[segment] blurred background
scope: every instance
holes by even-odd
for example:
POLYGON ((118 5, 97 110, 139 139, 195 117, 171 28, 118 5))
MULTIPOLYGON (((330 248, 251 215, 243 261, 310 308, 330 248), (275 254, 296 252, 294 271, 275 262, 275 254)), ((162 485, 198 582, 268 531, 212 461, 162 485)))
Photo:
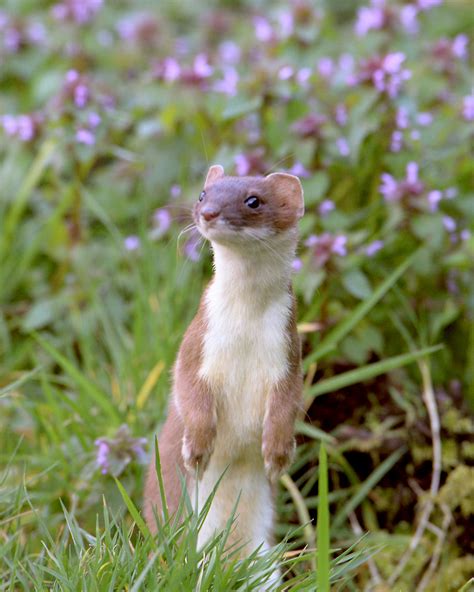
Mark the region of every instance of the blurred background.
MULTIPOLYGON (((474 202, 472 149, 474 110, 470 40, 474 14, 469 0, 366 1, 328 0, 194 2, 102 0, 3 0, 0 10, 0 544, 0 589, 130 589, 111 578, 130 545, 141 545, 133 531, 114 544, 97 534, 112 531, 103 515, 103 499, 116 520, 131 525, 115 476, 139 508, 144 470, 154 435, 166 413, 170 372, 180 340, 212 271, 209 248, 195 235, 190 214, 210 164, 221 163, 228 174, 241 175, 288 171, 302 178, 306 203, 299 253, 293 264, 304 357, 306 416, 299 421, 297 460, 278 493, 278 541, 288 536, 295 548, 314 548, 314 526, 318 505, 318 450, 324 441, 328 452, 332 549, 360 549, 364 554, 341 575, 333 565, 334 590, 460 590, 474 574, 474 322, 474 202)), ((287 567, 301 590, 310 588, 311 563, 296 560, 287 567)))

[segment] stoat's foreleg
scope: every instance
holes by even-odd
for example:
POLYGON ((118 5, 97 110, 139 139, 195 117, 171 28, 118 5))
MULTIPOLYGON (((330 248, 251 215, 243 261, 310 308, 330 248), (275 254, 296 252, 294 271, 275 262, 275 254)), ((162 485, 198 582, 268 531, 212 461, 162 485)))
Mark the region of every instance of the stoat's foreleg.
POLYGON ((292 460, 295 448, 294 427, 296 416, 302 405, 302 395, 303 385, 300 364, 300 344, 296 329, 294 315, 290 322, 290 342, 287 372, 285 376, 272 390, 267 400, 264 421, 262 439, 262 453, 267 477, 272 481, 276 481, 283 470, 287 468, 292 460))
POLYGON ((195 373, 187 369, 185 364, 181 364, 179 372, 176 372, 174 394, 177 408, 184 425, 184 431, 182 445, 182 454, 185 468, 194 476, 201 477, 208 464, 214 448, 216 433, 216 414, 214 398, 204 382, 196 377, 195 373))

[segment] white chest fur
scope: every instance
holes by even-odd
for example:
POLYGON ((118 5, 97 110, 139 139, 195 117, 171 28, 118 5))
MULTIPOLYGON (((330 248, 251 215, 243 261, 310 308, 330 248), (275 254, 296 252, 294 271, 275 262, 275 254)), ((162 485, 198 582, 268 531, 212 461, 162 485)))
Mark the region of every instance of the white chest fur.
POLYGON ((209 385, 215 397, 218 419, 218 440, 215 451, 236 458, 246 447, 259 444, 265 409, 265 403, 271 388, 283 378, 287 370, 288 341, 286 329, 291 308, 291 297, 285 283, 279 285, 277 290, 271 289, 275 276, 273 267, 277 265, 281 268, 281 261, 270 260, 263 270, 257 262, 240 261, 214 247, 216 263, 216 277, 208 291, 206 301, 207 330, 204 338, 202 364, 199 374, 209 385), (223 270, 219 269, 220 259, 224 255, 226 259, 223 270))

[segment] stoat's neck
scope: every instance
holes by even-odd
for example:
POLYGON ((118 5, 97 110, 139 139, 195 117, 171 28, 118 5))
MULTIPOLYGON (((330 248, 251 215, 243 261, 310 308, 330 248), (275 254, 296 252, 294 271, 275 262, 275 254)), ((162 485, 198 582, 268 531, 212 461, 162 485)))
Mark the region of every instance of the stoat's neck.
POLYGON ((214 255, 214 270, 213 289, 224 299, 238 299, 251 302, 259 308, 264 308, 287 292, 291 281, 292 263, 295 254, 296 244, 296 233, 289 233, 287 237, 282 236, 265 244, 257 242, 247 245, 243 248, 212 243, 212 247, 214 255))

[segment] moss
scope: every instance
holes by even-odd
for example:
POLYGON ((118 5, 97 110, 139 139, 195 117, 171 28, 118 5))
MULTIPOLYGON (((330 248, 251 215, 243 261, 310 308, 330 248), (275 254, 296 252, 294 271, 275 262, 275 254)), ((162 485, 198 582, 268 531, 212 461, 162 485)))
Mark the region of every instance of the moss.
POLYGON ((426 589, 426 592, 457 592, 469 579, 474 573, 474 555, 469 555, 464 557, 453 559, 447 565, 430 583, 426 589))
POLYGON ((447 505, 452 510, 460 507, 462 515, 466 518, 474 513, 474 467, 469 467, 465 465, 460 465, 453 470, 448 476, 446 482, 440 490, 438 497, 439 501, 447 505))

